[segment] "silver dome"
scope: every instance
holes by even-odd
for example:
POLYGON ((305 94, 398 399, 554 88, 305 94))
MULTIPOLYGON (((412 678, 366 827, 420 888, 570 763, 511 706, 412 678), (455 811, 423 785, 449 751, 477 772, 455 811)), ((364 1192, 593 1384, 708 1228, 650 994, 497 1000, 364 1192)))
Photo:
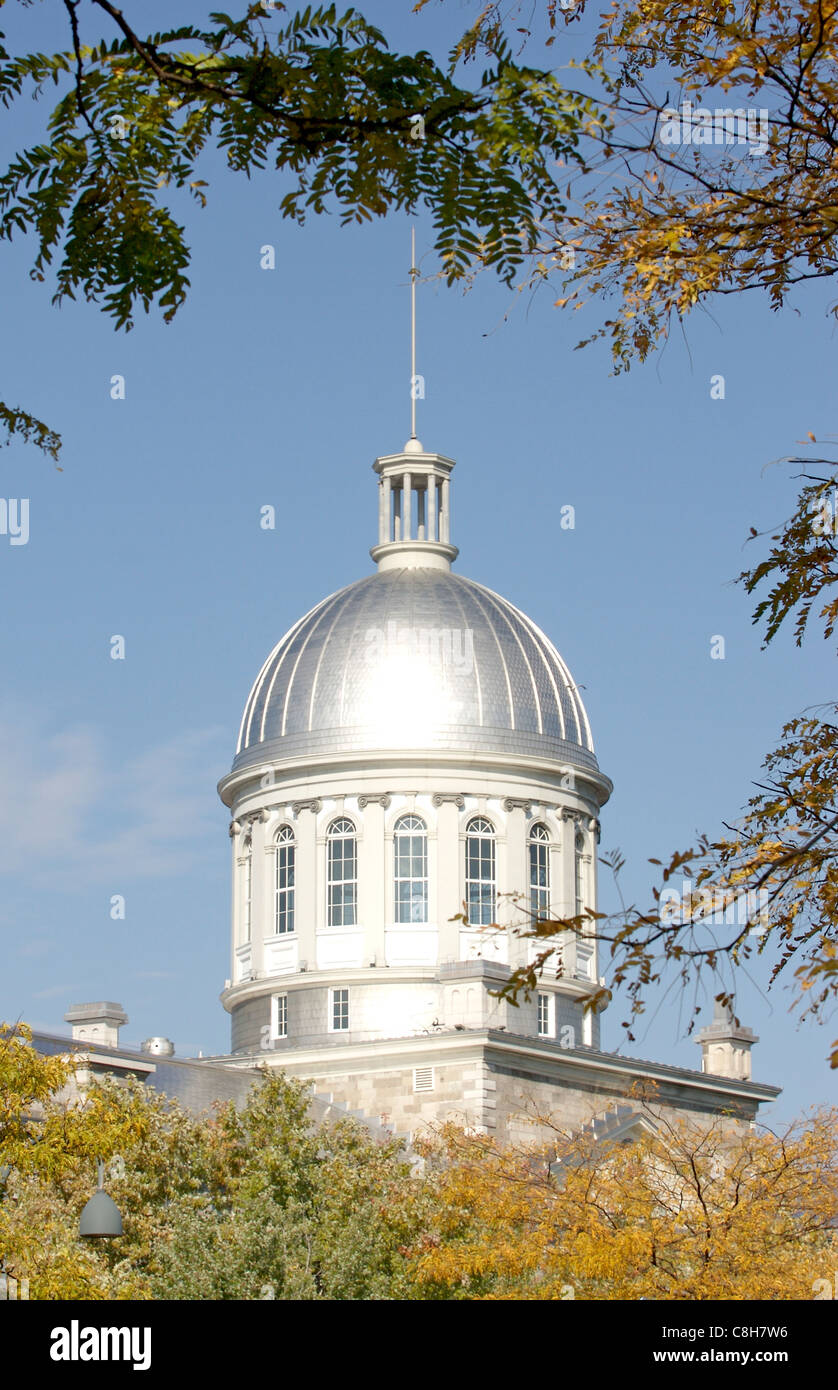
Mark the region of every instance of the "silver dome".
POLYGON ((569 672, 554 646, 533 622, 506 600, 478 584, 446 570, 409 568, 377 571, 323 600, 287 632, 264 664, 246 703, 233 770, 343 752, 440 749, 452 752, 523 755, 598 771, 587 714, 569 672))

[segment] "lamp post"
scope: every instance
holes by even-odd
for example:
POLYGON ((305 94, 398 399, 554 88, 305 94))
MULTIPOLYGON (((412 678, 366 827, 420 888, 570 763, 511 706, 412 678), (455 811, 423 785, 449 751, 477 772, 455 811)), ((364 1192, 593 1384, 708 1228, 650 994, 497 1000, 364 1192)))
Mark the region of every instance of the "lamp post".
POLYGON ((101 1239, 117 1237, 123 1234, 122 1217, 113 1199, 104 1190, 104 1162, 100 1158, 97 1162, 98 1172, 98 1188, 88 1201, 82 1211, 80 1219, 79 1231, 80 1237, 101 1239))

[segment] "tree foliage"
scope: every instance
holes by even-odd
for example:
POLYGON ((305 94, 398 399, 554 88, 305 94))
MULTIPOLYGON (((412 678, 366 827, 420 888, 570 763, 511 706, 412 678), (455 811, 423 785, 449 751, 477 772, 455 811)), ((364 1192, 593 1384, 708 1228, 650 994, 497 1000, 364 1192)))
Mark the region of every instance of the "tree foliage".
MULTIPOLYGON (((56 302, 79 295, 101 304, 118 326, 129 327, 137 310, 157 306, 169 320, 188 294, 189 251, 175 196, 179 190, 206 204, 202 156, 220 148, 233 172, 279 171, 285 185, 280 212, 298 221, 335 208, 344 221, 363 221, 396 208, 430 210, 443 273, 450 283, 491 267, 508 283, 535 284, 572 265, 557 303, 578 308, 591 300, 618 299, 618 308, 591 336, 609 335, 618 371, 647 355, 692 309, 715 295, 760 288, 779 309, 796 283, 835 276, 838 191, 835 186, 836 0, 615 0, 600 18, 574 88, 554 73, 519 61, 535 13, 544 19, 548 45, 585 13, 585 0, 567 6, 551 0, 536 6, 486 4, 442 66, 429 53, 393 54, 381 32, 352 9, 341 15, 333 4, 290 15, 283 4, 250 6, 241 19, 210 14, 208 23, 147 35, 108 0, 64 0, 67 46, 52 54, 11 54, 0 44, 0 100, 10 109, 27 93, 59 92, 43 140, 16 154, 0 177, 0 237, 35 234, 34 279, 54 278, 56 302), (662 118, 691 104, 688 142, 664 144, 662 118), (741 142, 736 112, 768 112, 767 124, 741 142), (469 86, 457 77, 458 65, 481 56, 490 66, 469 86)), ((26 412, 4 406, 0 426, 55 453, 55 436, 26 412)))
MULTIPOLYGON (((223 151, 229 171, 250 177, 269 168, 282 175, 281 214, 301 224, 310 212, 339 211, 343 222, 366 220, 394 209, 430 209, 444 274, 452 282, 475 257, 509 283, 538 240, 538 218, 562 206, 552 166, 577 159, 581 131, 599 120, 591 100, 566 90, 554 74, 515 64, 502 37, 490 46, 490 66, 471 87, 461 85, 427 53, 392 54, 382 33, 351 8, 340 16, 334 4, 287 16, 283 5, 252 4, 239 21, 223 14, 210 15, 211 27, 186 26, 145 37, 108 0, 64 0, 72 45, 54 54, 11 54, 0 44, 0 100, 8 110, 24 97, 55 88, 59 96, 47 119, 47 138, 17 153, 0 177, 0 239, 33 234, 36 249, 31 274, 36 281, 54 277, 54 303, 79 296, 101 305, 118 327, 130 328, 138 309, 160 308, 166 321, 172 319, 189 291, 187 235, 171 204, 180 190, 204 207, 209 193, 201 160, 212 149, 223 151), (98 23, 97 12, 116 35, 85 43, 81 20, 98 23)), ((4 407, 0 424, 45 446, 43 436, 26 432, 26 417, 4 407)))
POLYGON ((724 1118, 708 1124, 668 1115, 648 1099, 640 1109, 651 1123, 633 1143, 604 1145, 587 1134, 570 1136, 557 1125, 548 1145, 503 1148, 487 1137, 444 1126, 424 1145, 430 1161, 438 1163, 440 1203, 432 1226, 413 1250, 418 1276, 439 1297, 474 1300, 811 1299, 816 1280, 830 1274, 836 1253, 835 1224, 838 1213, 837 1112, 822 1111, 781 1134, 732 1127, 724 1118))
POLYGON ((312 1127, 305 1088, 273 1071, 265 1078, 242 1113, 229 1106, 220 1112, 208 1135, 214 1174, 201 1194, 182 1203, 170 1217, 166 1241, 160 1244, 150 1281, 155 1297, 371 1300, 407 1297, 412 1275, 403 1250, 423 1220, 428 1197, 403 1156, 401 1141, 376 1142, 358 1122, 344 1119, 325 1129, 312 1127))
MULTIPOLYGON (((531 283, 554 277, 558 250, 573 244, 577 259, 558 304, 578 309, 593 299, 616 299, 617 309, 588 339, 609 336, 617 371, 645 358, 694 308, 717 295, 762 289, 777 310, 795 285, 808 280, 831 280, 838 271, 838 209, 836 99, 838 88, 838 5, 835 0, 615 0, 601 13, 587 53, 577 64, 598 92, 607 118, 584 145, 585 167, 566 184, 564 210, 546 212, 541 254, 532 268, 531 283)), ((545 0, 539 5, 488 3, 461 40, 463 53, 473 55, 504 37, 532 38, 541 19, 549 46, 563 27, 583 16, 587 0, 566 4, 545 0)))
POLYGON ((0 1255, 5 1274, 28 1282, 31 1299, 358 1300, 636 1298, 805 1298, 834 1265, 838 1186, 835 1112, 816 1114, 776 1137, 721 1117, 687 1121, 656 1106, 653 1094, 636 1096, 643 1132, 629 1145, 595 1143, 589 1130, 570 1135, 549 1116, 534 1117, 550 1141, 507 1148, 451 1125, 437 1127, 416 1143, 426 1165, 421 1173, 395 1140, 378 1141, 353 1120, 315 1126, 305 1087, 272 1070, 256 1085, 243 1109, 222 1105, 210 1116, 195 1117, 139 1082, 73 1081, 82 1058, 39 1056, 24 1025, 0 1027, 0 1255), (94 1243, 78 1237, 79 1214, 93 1191, 96 1158, 106 1161, 106 1187, 122 1212, 124 1236, 94 1243))
POLYGON ((620 366, 645 355, 677 319, 711 296, 759 288, 778 309, 794 285, 809 279, 832 279, 838 270, 838 184, 836 180, 837 131, 835 113, 838 4, 830 0, 618 0, 613 0, 598 33, 592 54, 609 75, 613 122, 620 135, 608 138, 604 157, 615 186, 601 202, 588 197, 572 221, 580 240, 584 294, 619 293, 620 312, 604 326, 620 366), (716 110, 767 112, 763 131, 758 118, 747 142, 734 143, 733 122, 725 122, 722 144, 716 110), (669 110, 683 111, 684 101, 691 101, 690 143, 663 144, 661 117, 669 110))
POLYGON ((401 1141, 378 1142, 355 1120, 315 1128, 305 1087, 274 1072, 257 1085, 243 1111, 229 1105, 198 1119, 141 1083, 122 1084, 106 1077, 80 1089, 72 1083, 78 1061, 36 1054, 28 1028, 1 1026, 0 1033, 0 1251, 6 1273, 28 1281, 30 1299, 371 1299, 417 1297, 405 1251, 424 1219, 430 1194, 403 1156, 401 1141), (79 1214, 94 1189, 97 1158, 106 1161, 106 1187, 122 1213, 124 1235, 111 1241, 88 1242, 78 1237, 79 1214))

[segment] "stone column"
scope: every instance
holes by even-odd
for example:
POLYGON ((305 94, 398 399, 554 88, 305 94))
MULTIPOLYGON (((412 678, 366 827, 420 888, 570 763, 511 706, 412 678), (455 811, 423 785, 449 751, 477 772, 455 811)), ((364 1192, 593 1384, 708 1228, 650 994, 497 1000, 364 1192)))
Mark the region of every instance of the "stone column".
POLYGON ((403 474, 402 495, 402 539, 406 541, 411 538, 411 475, 408 471, 403 474))
POLYGON ((442 492, 440 516, 440 540, 445 543, 449 543, 450 539, 450 524, 449 509, 450 487, 449 480, 447 477, 442 480, 442 492))
POLYGON ((238 862, 239 856, 239 844, 240 824, 233 820, 230 827, 231 861, 231 897, 230 904, 232 928, 231 932, 230 979, 232 983, 236 984, 236 949, 240 942, 239 896, 240 871, 238 862))
POLYGON ((434 542, 437 538, 436 529, 436 521, 437 511, 436 502, 437 498, 436 493, 437 486, 436 479, 433 475, 428 477, 427 484, 427 539, 434 542))
MULTIPOLYGON (((555 894, 560 915, 566 918, 575 914, 575 839, 576 825, 573 813, 564 810, 561 815, 561 844, 559 850, 559 860, 560 872, 555 894)), ((570 931, 562 935, 562 951, 565 976, 574 977, 576 968, 576 934, 570 931)))
POLYGON ((462 911, 463 888, 460 870, 461 848, 459 833, 459 809, 454 799, 443 799, 437 808, 435 797, 434 802, 437 813, 437 881, 435 898, 429 905, 437 923, 439 932, 439 961, 458 960, 460 956, 459 941, 460 923, 448 921, 454 914, 462 911))
MULTIPOLYGON (((529 870, 527 840, 527 821, 524 805, 508 802, 506 806, 506 883, 501 878, 500 855, 498 865, 498 893, 510 892, 515 894, 520 906, 509 914, 511 919, 527 928, 529 921, 529 870)), ((513 967, 524 962, 528 955, 529 942, 516 937, 510 934, 510 963, 513 967)))
POLYGON ((269 890, 269 858, 265 853, 265 822, 268 812, 260 812, 251 823, 251 908, 252 970, 254 978, 264 972, 264 937, 273 934, 273 924, 270 918, 271 896, 269 890))
POLYGON ((385 816, 389 798, 371 797, 368 801, 362 796, 359 800, 359 838, 358 923, 363 929, 363 966, 368 968, 374 957, 378 967, 385 967, 385 924, 393 915, 387 903, 385 892, 388 877, 386 871, 385 816))
POLYGON ((319 861, 320 857, 317 839, 317 814, 310 804, 298 810, 295 821, 296 861, 295 925, 298 944, 300 961, 308 961, 308 969, 314 969, 316 964, 316 932, 318 905, 319 861))
POLYGON ((390 542, 392 535, 392 489, 390 476, 386 476, 382 481, 383 492, 384 496, 383 510, 384 514, 384 529, 382 537, 382 543, 390 542))

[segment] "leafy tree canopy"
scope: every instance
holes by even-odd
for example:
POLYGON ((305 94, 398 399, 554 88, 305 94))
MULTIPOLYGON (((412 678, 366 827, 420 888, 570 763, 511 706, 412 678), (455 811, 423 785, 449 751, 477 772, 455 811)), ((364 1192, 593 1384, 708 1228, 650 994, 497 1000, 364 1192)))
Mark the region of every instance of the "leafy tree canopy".
MULTIPOLYGON (((391 54, 383 34, 352 9, 339 16, 334 4, 286 16, 284 5, 251 5, 239 21, 221 13, 210 15, 211 28, 185 27, 144 36, 108 0, 64 0, 69 45, 55 54, 11 54, 0 44, 0 101, 10 110, 25 96, 56 92, 44 140, 19 152, 0 176, 0 239, 33 234, 36 249, 31 274, 36 281, 54 277, 54 303, 79 295, 102 306, 118 327, 131 328, 137 309, 159 308, 170 321, 187 295, 189 256, 185 230, 170 207, 173 190, 185 190, 203 207, 209 194, 200 159, 210 148, 223 151, 230 171, 248 176, 270 168, 282 174, 281 214, 302 223, 308 213, 338 209, 344 222, 363 221, 395 209, 429 208, 444 273, 453 282, 475 258, 510 283, 539 238, 538 219, 561 210, 561 195, 552 175, 555 163, 577 160, 581 132, 600 120, 591 100, 566 90, 554 74, 515 64, 502 37, 490 45, 490 67, 468 87, 426 53, 391 54), (85 38, 84 29, 108 24, 112 36, 85 38)), ((0 425, 56 454, 55 434, 24 410, 0 405, 0 425)))
MULTIPOLYGON (((598 19, 588 52, 576 63, 598 92, 607 118, 584 143, 585 167, 567 183, 563 208, 544 210, 542 254, 531 269, 531 282, 552 278, 556 269, 555 250, 570 243, 577 249, 576 265, 557 304, 578 308, 593 299, 615 299, 617 309, 591 336, 609 336, 618 371, 647 356, 676 323, 714 295, 762 289, 775 309, 784 304, 795 285, 808 280, 832 280, 838 272, 838 201, 836 101, 838 94, 838 3, 834 0, 614 0, 598 19)), ((463 53, 474 55, 503 39, 545 37, 548 46, 587 10, 586 0, 542 0, 534 5, 488 3, 460 42, 463 53)))
POLYGON ((426 1219, 431 1192, 404 1157, 400 1140, 378 1142, 355 1120, 314 1127, 306 1088, 273 1071, 255 1086, 245 1108, 221 1107, 211 1116, 195 1117, 140 1082, 125 1085, 108 1078, 79 1086, 73 1083, 78 1061, 38 1055, 26 1026, 0 1026, 0 1249, 6 1274, 29 1281, 30 1299, 117 1299, 121 1298, 369 1300, 427 1296, 415 1283, 406 1250, 426 1219), (98 1157, 105 1161, 106 1187, 122 1213, 124 1235, 111 1241, 87 1242, 77 1234, 81 1210, 94 1190, 98 1157))
MULTIPOLYGON (((811 1299, 819 1279, 828 1278, 836 1249, 834 1225, 838 1211, 837 1112, 824 1111, 776 1136, 768 1130, 734 1130, 724 1118, 708 1124, 663 1113, 649 1096, 639 1110, 650 1124, 632 1143, 604 1145, 585 1134, 570 1136, 553 1121, 554 1135, 548 1145, 502 1147, 486 1136, 468 1136, 454 1126, 444 1126, 422 1146, 430 1162, 438 1164, 439 1205, 432 1224, 413 1251, 419 1278, 440 1297, 474 1300, 811 1299)), ((550 1126, 550 1116, 539 1116, 542 1126, 550 1126)))

